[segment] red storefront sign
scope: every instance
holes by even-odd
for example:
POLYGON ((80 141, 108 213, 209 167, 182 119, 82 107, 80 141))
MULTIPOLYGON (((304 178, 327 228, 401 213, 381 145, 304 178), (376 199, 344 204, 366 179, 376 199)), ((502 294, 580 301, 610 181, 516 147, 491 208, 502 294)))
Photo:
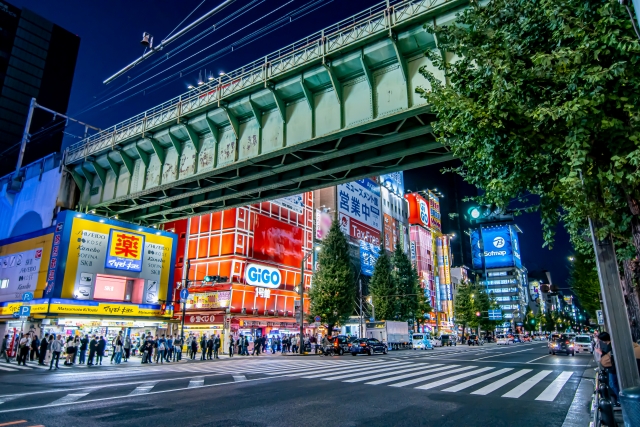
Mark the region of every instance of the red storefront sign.
POLYGON ((339 217, 341 230, 346 234, 357 240, 361 240, 374 245, 379 246, 380 244, 380 231, 373 228, 361 222, 343 214, 340 214, 339 217))
POLYGON ((254 243, 253 248, 253 258, 259 260, 268 261, 293 267, 299 267, 302 259, 302 250, 303 232, 302 228, 262 215, 255 215, 254 243))
POLYGON ((204 324, 223 323, 224 319, 224 315, 219 314, 217 315, 203 315, 187 314, 185 317, 185 324, 204 324))

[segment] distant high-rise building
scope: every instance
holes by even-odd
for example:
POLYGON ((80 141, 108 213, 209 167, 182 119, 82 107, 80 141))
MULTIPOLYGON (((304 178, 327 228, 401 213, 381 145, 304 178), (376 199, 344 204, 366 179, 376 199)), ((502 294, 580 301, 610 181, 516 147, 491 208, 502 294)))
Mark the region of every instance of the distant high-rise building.
MULTIPOLYGON (((0 1, 0 166, 4 172, 10 172, 16 165, 20 141, 23 133, 31 99, 36 98, 38 104, 61 113, 66 113, 68 105, 80 42, 79 37, 27 9, 20 9, 4 1, 0 1)), ((63 136, 62 131, 65 122, 59 119, 53 124, 52 116, 41 111, 35 112, 30 130, 33 136, 25 153, 23 164, 27 164, 48 154, 60 151, 63 136)))

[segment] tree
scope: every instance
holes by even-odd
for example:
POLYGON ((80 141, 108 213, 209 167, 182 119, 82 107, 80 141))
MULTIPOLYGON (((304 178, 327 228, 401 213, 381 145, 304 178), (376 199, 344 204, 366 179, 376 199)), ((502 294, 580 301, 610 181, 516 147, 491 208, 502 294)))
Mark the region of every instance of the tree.
POLYGON ((418 295, 418 303, 415 317, 415 321, 417 325, 424 325, 427 321, 427 317, 433 312, 433 308, 430 303, 430 299, 425 296, 423 292, 418 295))
POLYGON ((402 321, 408 321, 412 324, 418 310, 418 296, 422 291, 419 286, 418 281, 418 275, 408 256, 403 250, 398 240, 396 243, 394 252, 391 260, 393 268, 392 275, 395 286, 395 319, 402 321))
POLYGON ((454 313, 455 323, 462 326, 463 334, 466 327, 470 324, 475 321, 476 316, 473 302, 471 296, 474 290, 471 284, 468 281, 464 280, 458 284, 454 298, 454 313))
POLYGON ((479 301, 483 302, 481 308, 482 316, 479 323, 481 328, 488 332, 493 330, 503 321, 497 320, 490 320, 488 314, 488 310, 495 310, 501 307, 497 304, 497 300, 494 292, 487 293, 485 288, 478 284, 478 292, 480 296, 479 301))
POLYGON ((539 308, 537 313, 535 316, 536 331, 541 331, 543 327, 545 317, 543 313, 541 308, 539 308))
POLYGON ((596 310, 600 310, 600 301, 599 297, 600 287, 596 267, 592 256, 587 256, 581 253, 577 253, 574 257, 570 270, 570 276, 568 280, 568 284, 576 296, 580 304, 592 318, 596 318, 596 310))
POLYGON ((353 311, 353 303, 356 296, 356 287, 348 250, 348 243, 345 236, 340 229, 338 220, 334 219, 328 234, 324 240, 322 248, 318 256, 318 266, 314 274, 311 288, 309 293, 310 297, 310 317, 320 316, 322 322, 328 325, 328 332, 330 336, 334 326, 345 322, 353 311))
POLYGON ((615 0, 491 0, 481 6, 475 1, 458 16, 456 25, 429 27, 428 32, 435 34, 439 50, 425 53, 435 66, 446 73, 448 85, 441 82, 424 67, 420 70, 430 84, 430 89, 416 89, 426 98, 437 118, 432 125, 438 140, 450 146, 453 154, 464 162, 455 170, 469 182, 485 191, 479 201, 504 209, 516 199, 530 210, 540 210, 545 244, 552 245, 556 222, 563 220, 578 252, 593 253, 588 237, 587 217, 598 221, 600 238, 612 234, 621 257, 640 256, 640 175, 637 171, 640 159, 640 47, 625 9, 615 0), (442 52, 447 52, 456 61, 443 61, 442 52), (637 232, 633 242, 632 229, 637 232))
POLYGON ((531 310, 529 310, 524 319, 523 326, 524 329, 529 332, 534 332, 537 330, 536 321, 536 317, 531 310))
POLYGON ((381 248, 378 258, 374 267, 374 271, 369 283, 369 289, 377 319, 395 319, 395 299, 394 295, 396 294, 395 285, 392 275, 392 269, 390 259, 383 247, 381 248))
POLYGON ((544 315, 544 319, 543 324, 542 326, 544 331, 549 332, 555 331, 556 327, 556 323, 553 316, 552 316, 551 312, 547 311, 544 315))

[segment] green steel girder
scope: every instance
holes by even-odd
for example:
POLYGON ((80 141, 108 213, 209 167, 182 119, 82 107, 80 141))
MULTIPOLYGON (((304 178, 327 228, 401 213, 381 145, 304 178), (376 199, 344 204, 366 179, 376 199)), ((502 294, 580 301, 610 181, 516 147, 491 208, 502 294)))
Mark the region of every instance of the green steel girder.
POLYGON ((148 153, 141 148, 138 144, 139 143, 135 143, 135 148, 141 160, 145 167, 146 168, 150 167, 149 166, 149 157, 148 153))
POLYGON ((119 178, 121 165, 113 160, 110 156, 107 156, 107 161, 111 169, 117 178, 118 176, 119 178))
POLYGON ((268 85, 267 88, 270 91, 274 98, 274 101, 279 112, 283 122, 286 122, 286 105, 278 94, 272 86, 268 85))
POLYGON ((170 130, 167 134, 169 137, 172 145, 176 151, 179 158, 182 154, 182 141, 174 135, 173 135, 170 130))
POLYGON ((103 186, 106 182, 106 170, 101 167, 101 166, 97 164, 97 162, 90 161, 86 161, 82 166, 82 167, 85 172, 85 176, 86 178, 87 174, 92 174, 92 172, 85 167, 88 165, 93 166, 94 170, 95 176, 99 179, 103 186))
POLYGON ((172 202, 178 199, 191 195, 190 191, 201 193, 206 191, 200 188, 200 182, 204 182, 208 185, 228 185, 229 181, 242 182, 274 174, 276 170, 292 169, 301 165, 311 164, 320 159, 319 153, 329 159, 339 157, 343 152, 338 150, 346 147, 350 137, 363 133, 378 135, 393 134, 399 131, 398 125, 409 119, 418 132, 425 132, 429 130, 423 125, 431 120, 431 116, 427 114, 428 108, 426 106, 413 111, 408 111, 392 116, 379 119, 375 124, 369 123, 343 130, 280 150, 276 153, 271 153, 257 156, 250 161, 237 162, 233 164, 215 169, 211 172, 175 182, 166 187, 152 188, 131 196, 125 196, 99 205, 118 204, 118 212, 122 214, 152 205, 155 202, 146 202, 147 198, 156 201, 163 197, 165 202, 172 202), (303 159, 298 161, 292 153, 303 159))
POLYGON ((157 139, 149 137, 145 138, 145 139, 149 141, 155 153, 158 157, 160 164, 164 164, 166 156, 166 152, 157 139))
POLYGON ((342 98, 343 100, 342 91, 342 87, 340 82, 336 74, 332 68, 330 63, 326 63, 328 64, 323 64, 324 68, 328 74, 330 80, 336 96, 338 103, 342 106, 342 98))
POLYGON ((134 160, 121 150, 119 150, 118 153, 122 159, 123 163, 130 175, 134 175, 134 160))
POLYGON ((182 125, 188 135, 189 139, 189 140, 194 146, 196 153, 199 154, 201 149, 201 143, 199 137, 190 125, 185 123, 182 123, 182 125))

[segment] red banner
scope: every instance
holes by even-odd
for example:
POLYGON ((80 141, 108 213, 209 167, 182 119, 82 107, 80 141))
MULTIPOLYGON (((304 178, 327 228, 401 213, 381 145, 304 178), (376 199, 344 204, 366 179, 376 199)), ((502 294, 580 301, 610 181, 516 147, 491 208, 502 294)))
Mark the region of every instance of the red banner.
POLYGON ((344 233, 357 240, 361 240, 376 246, 380 246, 380 230, 377 230, 361 222, 343 214, 340 214, 339 218, 340 222, 340 227, 343 232, 344 233))
POLYGON ((278 263, 292 267, 299 268, 302 260, 302 253, 303 231, 300 227, 285 223, 263 215, 255 215, 253 254, 254 259, 278 263))

